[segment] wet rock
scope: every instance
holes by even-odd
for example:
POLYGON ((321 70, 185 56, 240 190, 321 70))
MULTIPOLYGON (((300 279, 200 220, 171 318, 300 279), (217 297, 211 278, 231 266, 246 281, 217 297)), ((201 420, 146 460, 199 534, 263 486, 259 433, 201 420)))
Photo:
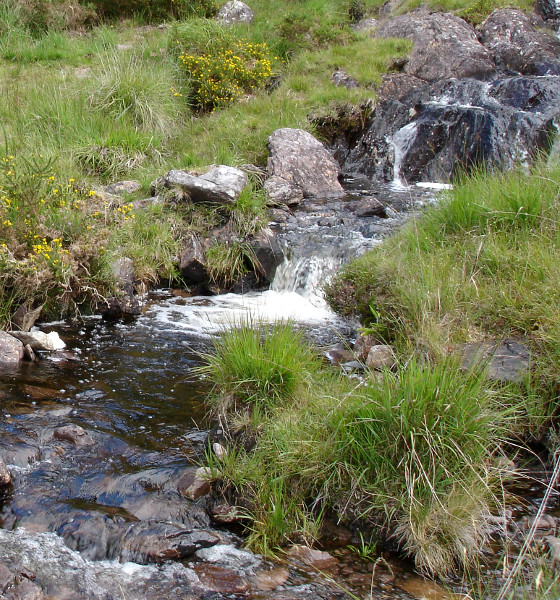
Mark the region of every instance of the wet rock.
POLYGON ((480 364, 486 367, 485 373, 489 379, 504 382, 522 382, 529 372, 530 354, 526 345, 516 340, 507 340, 502 343, 495 341, 465 344, 462 349, 462 367, 468 369, 480 364))
POLYGON ((355 341, 353 350, 355 355, 356 359, 364 363, 365 363, 369 352, 372 347, 378 343, 378 340, 374 336, 370 335, 359 335, 355 341))
POLYGON ((37 462, 40 458, 40 451, 37 447, 24 443, 18 443, 16 447, 12 446, 2 450, 2 456, 6 464, 16 466, 22 468, 28 467, 31 464, 37 462))
POLYGON ((24 356, 25 360, 27 360, 31 362, 36 362, 34 361, 38 360, 32 348, 28 343, 24 347, 24 356))
POLYGON ((385 75, 380 86, 377 91, 377 96, 380 102, 391 100, 397 100, 405 96, 411 92, 425 86, 425 82, 417 77, 409 74, 397 73, 395 74, 385 75))
POLYGON ((364 370, 364 365, 362 362, 354 360, 354 361, 345 362, 340 365, 343 370, 347 373, 360 372, 364 370))
POLYGON ((331 76, 331 81, 337 86, 341 87, 345 87, 349 89, 353 89, 359 87, 358 81, 341 69, 337 69, 331 76))
POLYGON ((33 350, 48 351, 55 351, 64 349, 66 346, 65 342, 61 339, 58 333, 54 331, 49 333, 48 334, 40 331, 33 331, 27 332, 19 331, 15 331, 10 333, 25 345, 29 345, 33 350))
POLYGON ((131 194, 135 193, 141 189, 141 184, 135 181, 120 181, 112 184, 106 187, 105 190, 108 194, 116 195, 131 194))
MULTIPOLYGON (((189 557, 199 550, 216 545, 220 540, 219 536, 206 531, 189 531, 170 524, 149 521, 122 525, 116 541, 110 542, 110 546, 114 547, 116 543, 119 548, 118 553, 119 559, 123 561, 146 562, 162 562, 166 560, 181 560, 189 557)), ((109 558, 114 558, 110 553, 109 558)))
POLYGON ((235 23, 251 23, 254 18, 254 13, 248 5, 239 0, 229 0, 219 11, 215 18, 227 26, 235 23))
POLYGON ((59 440, 64 441, 68 441, 77 446, 85 446, 93 444, 95 442, 91 437, 80 425, 71 424, 66 426, 60 427, 54 430, 54 437, 59 440))
POLYGON ((332 348, 325 351, 325 355, 330 362, 332 364, 336 366, 345 363, 352 361, 354 358, 354 354, 350 351, 346 349, 342 348, 332 348))
POLYGON ((134 283, 136 278, 134 271, 134 264, 131 258, 125 257, 121 257, 112 264, 113 271, 117 286, 117 293, 114 297, 109 299, 106 304, 102 309, 103 314, 107 316, 130 315, 137 315, 141 313, 141 308, 139 300, 135 295, 134 283))
POLYGON ((268 171, 271 176, 279 176, 286 180, 292 185, 302 190, 304 197, 337 197, 343 195, 343 190, 338 180, 339 166, 331 155, 320 142, 307 132, 300 129, 283 128, 273 132, 269 138, 269 148, 268 171))
POLYGON ((211 518, 215 523, 224 524, 229 524, 238 522, 244 518, 242 510, 235 506, 233 506, 227 503, 221 503, 211 506, 210 513, 211 518))
POLYGON ((283 567, 279 567, 268 571, 263 571, 257 574, 253 582, 253 585, 257 590, 266 592, 271 591, 285 584, 289 577, 289 570, 283 567))
POLYGON ((391 368, 395 365, 396 359, 392 347, 387 345, 375 345, 370 348, 365 363, 369 369, 380 371, 387 368, 391 368))
POLYGON ((306 546, 298 545, 294 545, 287 553, 290 558, 295 559, 317 570, 331 569, 337 566, 340 561, 327 552, 312 549, 306 546))
POLYGON ((12 318, 12 322, 19 330, 27 332, 31 329, 39 317, 43 308, 43 304, 35 308, 27 302, 18 307, 12 318))
POLYGON ((29 385, 22 385, 22 392, 27 395, 36 400, 51 400, 62 397, 59 390, 55 390, 51 388, 29 385))
POLYGON ((211 487, 210 483, 217 475, 217 471, 213 470, 208 467, 201 467, 196 470, 194 478, 192 482, 184 493, 187 498, 191 500, 195 500, 211 492, 211 487))
POLYGON ((528 163, 538 155, 539 150, 546 153, 549 149, 555 130, 555 121, 560 115, 560 76, 543 77, 511 77, 486 83, 472 79, 451 79, 415 88, 398 100, 389 100, 378 105, 372 114, 362 135, 346 150, 339 148, 338 155, 346 172, 363 174, 369 177, 402 183, 425 181, 447 181, 464 169, 483 164, 489 168, 508 169, 522 162, 528 163))
POLYGON ((421 10, 411 13, 397 16, 383 23, 375 32, 376 36, 386 38, 410 38, 413 43, 413 49, 404 68, 405 72, 427 81, 435 81, 448 78, 487 78, 495 73, 495 66, 488 51, 480 42, 473 27, 458 17, 449 13, 429 13, 421 10))
POLYGON ((126 295, 132 296, 134 293, 134 288, 135 276, 133 260, 127 257, 121 257, 112 264, 113 273, 120 291, 121 291, 126 295))
POLYGON ((24 352, 24 346, 22 342, 6 332, 0 331, 0 367, 10 367, 17 366, 23 358, 24 352))
POLYGON ((249 587, 247 582, 234 571, 214 564, 196 563, 194 569, 200 581, 204 587, 221 594, 242 594, 248 591, 249 587))
POLYGON ((537 0, 535 4, 536 4, 536 10, 541 14, 544 19, 558 19, 560 16, 560 11, 558 6, 555 0, 537 0))
POLYGON ((202 244, 198 238, 193 235, 186 243, 180 255, 180 271, 182 275, 187 281, 195 283, 201 283, 208 280, 208 273, 206 267, 206 261, 202 244))
POLYGON ((560 75, 560 40, 551 33, 544 31, 544 22, 535 15, 528 15, 519 10, 509 9, 497 9, 481 25, 479 34, 480 40, 492 55, 495 62, 500 68, 510 70, 529 75, 560 75))
POLYGON ((172 170, 164 177, 166 188, 179 188, 183 194, 189 197, 192 202, 198 203, 221 204, 234 204, 247 184, 248 180, 247 174, 242 170, 232 167, 221 165, 212 168, 205 174, 199 176, 190 174, 184 171, 172 170))
POLYGON ((385 217, 387 216, 386 209, 385 205, 374 197, 365 197, 356 203, 355 212, 356 216, 363 217, 370 217, 374 216, 385 217))
POLYGON ((250 238, 249 243, 254 253, 257 263, 256 270, 260 276, 269 282, 272 282, 277 268, 284 261, 284 254, 277 240, 276 234, 269 228, 264 228, 250 238))
POLYGON ((0 487, 4 487, 10 485, 12 481, 12 478, 10 472, 7 467, 2 458, 0 456, 0 487))
POLYGON ((296 205, 300 203, 303 198, 303 192, 300 187, 294 185, 282 177, 273 175, 264 182, 264 187, 266 195, 267 203, 269 206, 280 205, 296 205))

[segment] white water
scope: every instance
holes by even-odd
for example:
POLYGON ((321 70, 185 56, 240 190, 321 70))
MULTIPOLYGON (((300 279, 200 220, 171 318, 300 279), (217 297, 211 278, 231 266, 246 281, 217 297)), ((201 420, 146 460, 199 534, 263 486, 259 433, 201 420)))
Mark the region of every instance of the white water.
POLYGON ((401 172, 402 160, 410 148, 416 137, 417 133, 417 122, 413 121, 400 129, 394 133, 390 141, 393 145, 394 151, 393 176, 392 187, 398 190, 403 190, 407 189, 407 185, 401 176, 401 172))

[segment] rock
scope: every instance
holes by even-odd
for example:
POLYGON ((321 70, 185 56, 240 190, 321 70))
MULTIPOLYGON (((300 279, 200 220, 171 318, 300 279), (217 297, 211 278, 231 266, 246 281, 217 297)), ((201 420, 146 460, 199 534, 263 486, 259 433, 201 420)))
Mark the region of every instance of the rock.
POLYGON ((354 357, 353 353, 348 350, 340 348, 332 348, 325 351, 325 355, 330 362, 332 364, 336 366, 352 361, 354 357))
POLYGON ((337 197, 343 195, 343 190, 338 180, 339 166, 331 155, 320 142, 307 132, 300 129, 283 128, 273 132, 269 138, 269 148, 268 171, 270 175, 282 177, 292 185, 302 190, 304 197, 337 197))
POLYGON ((387 216, 386 209, 385 205, 374 197, 365 197, 356 203, 355 212, 356 216, 363 217, 369 217, 374 216, 385 217, 387 216))
POLYGON ((278 567, 268 571, 262 571, 255 576, 254 585, 257 590, 266 592, 271 591, 286 583, 289 577, 289 569, 282 567, 278 567))
POLYGON ((545 24, 537 15, 528 15, 519 10, 509 9, 497 9, 481 25, 479 35, 481 43, 488 49, 497 65, 503 69, 513 70, 522 74, 533 75, 560 75, 560 40, 551 33, 543 31, 545 24))
POLYGON ((275 233, 269 228, 263 228, 249 239, 249 244, 252 249, 257 262, 255 270, 259 276, 265 279, 269 282, 272 282, 277 268, 284 260, 284 254, 277 240, 275 233))
POLYGON ((557 567, 560 563, 560 538, 552 536, 548 536, 543 539, 548 546, 550 553, 550 557, 552 560, 553 566, 557 567))
MULTIPOLYGON (((175 525, 152 521, 141 521, 122 525, 119 532, 115 534, 115 541, 109 540, 109 546, 114 545, 118 548, 118 557, 122 562, 131 561, 143 563, 150 562, 162 562, 168 560, 182 560, 191 556, 199 550, 211 547, 219 543, 220 539, 218 535, 205 531, 191 531, 183 529, 175 525)), ((109 558, 116 558, 116 552, 109 553, 109 558)))
POLYGON ((151 206, 163 203, 163 199, 159 196, 154 196, 138 200, 131 202, 133 211, 142 210, 149 206, 151 206))
POLYGON ((537 0, 535 4, 536 4, 536 10, 541 14, 544 19, 558 19, 560 16, 560 12, 557 4, 555 0, 537 0))
POLYGON ((63 396, 59 390, 54 389, 41 386, 37 386, 26 384, 21 387, 22 392, 30 397, 35 400, 51 400, 59 398, 63 396))
POLYGON ((136 279, 134 269, 134 264, 131 258, 125 257, 121 257, 112 264, 113 271, 117 286, 117 292, 116 296, 109 298, 102 311, 105 316, 117 316, 122 314, 129 315, 137 315, 141 313, 141 307, 139 299, 135 294, 134 284, 136 279))
POLYGON ((210 510, 210 516, 213 521, 220 524, 227 524, 236 523, 242 520, 244 517, 243 511, 238 508, 227 503, 222 503, 213 505, 210 510))
POLYGON ((230 0, 219 10, 215 18, 227 26, 235 23, 251 23, 254 18, 254 13, 248 5, 239 0, 230 0))
POLYGON ((56 351, 64 349, 66 345, 57 332, 51 332, 47 334, 40 331, 22 332, 24 331, 15 331, 10 333, 12 335, 25 345, 29 345, 33 350, 48 351, 56 351))
POLYGON ((195 283, 201 283, 208 280, 208 275, 206 267, 206 261, 203 247, 199 239, 193 235, 186 243, 180 255, 180 270, 181 274, 187 281, 195 283))
POLYGON ((283 178, 278 176, 272 176, 265 181, 263 186, 265 190, 267 202, 267 205, 271 206, 280 205, 295 205, 300 203, 303 198, 303 192, 300 188, 291 184, 290 182, 283 178))
POLYGON ((529 372, 530 354, 526 345, 516 340, 507 340, 502 343, 495 341, 465 344, 462 349, 462 365, 466 370, 481 364, 486 367, 485 373, 489 379, 504 382, 522 382, 529 372))
POLYGON ((337 86, 345 87, 351 89, 359 87, 358 81, 349 75, 345 71, 338 69, 331 75, 331 81, 337 86))
POLYGON ((392 368, 396 361, 393 349, 387 345, 375 345, 370 348, 365 363, 370 370, 382 370, 386 368, 392 368))
POLYGON ((434 81, 450 78, 487 78, 493 75, 496 70, 490 54, 479 41, 473 27, 458 17, 449 13, 430 13, 420 10, 414 12, 397 16, 382 23, 375 33, 376 37, 391 38, 410 38, 413 43, 413 49, 404 68, 405 72, 427 81, 434 81))
POLYGON ((12 323, 22 331, 26 332, 31 329, 39 317, 43 308, 43 304, 33 309, 30 304, 26 302, 18 307, 12 318, 12 323))
POLYGON ((387 100, 376 107, 368 121, 363 132, 347 150, 340 148, 338 156, 345 172, 361 174, 374 179, 402 183, 448 181, 471 166, 482 165, 490 169, 507 170, 549 151, 551 142, 555 134, 555 121, 560 115, 560 76, 529 77, 508 77, 488 83, 471 79, 449 79, 415 88, 397 100, 387 100))
POLYGON ((234 571, 215 564, 208 564, 203 562, 194 564, 194 570, 203 586, 211 590, 220 594, 230 595, 239 594, 245 594, 249 588, 248 583, 243 579, 234 571))
POLYGON ((86 446, 94 443, 93 439, 86 432, 80 425, 71 424, 66 426, 60 427, 54 430, 54 437, 59 440, 64 441, 68 441, 77 446, 86 446))
POLYGON ((142 188, 141 184, 135 181, 120 181, 114 183, 110 185, 105 188, 106 193, 113 195, 117 195, 121 196, 124 194, 132 194, 138 191, 142 188))
POLYGON ((215 477, 220 476, 218 472, 207 467, 201 467, 196 470, 194 478, 192 482, 184 492, 185 497, 194 501, 201 497, 210 493, 211 487, 210 483, 215 477))
POLYGON ((10 485, 12 481, 11 475, 6 465, 0 456, 0 487, 4 487, 10 485))
POLYGON ((360 334, 356 340, 353 347, 354 354, 357 360, 365 364, 369 351, 372 347, 378 343, 375 337, 371 335, 362 335, 360 334))
POLYGON ((22 342, 6 332, 0 331, 0 367, 10 367, 17 366, 23 358, 24 352, 24 346, 22 342))
POLYGON ((127 257, 122 257, 113 262, 112 267, 113 273, 119 290, 126 295, 132 296, 134 293, 134 288, 135 276, 133 260, 127 257))
POLYGON ((367 18, 361 20, 357 23, 352 26, 353 30, 359 32, 372 31, 379 25, 379 21, 374 18, 367 18))
POLYGON ((291 559, 296 559, 305 564, 318 570, 331 569, 337 565, 339 561, 327 552, 317 550, 301 545, 296 545, 291 547, 287 554, 291 559))
POLYGON ((389 100, 398 100, 412 91, 424 86, 425 86, 425 82, 417 77, 408 74, 400 73, 396 73, 383 76, 382 82, 377 91, 377 96, 380 103, 389 100))
POLYGON ((247 174, 242 170, 232 167, 221 165, 211 169, 204 175, 196 176, 180 170, 173 170, 165 175, 165 185, 169 188, 177 187, 195 203, 224 204, 234 204, 247 184, 248 180, 247 174))
POLYGON ((24 356, 25 360, 27 360, 31 362, 36 362, 34 361, 38 360, 32 348, 29 344, 25 344, 27 345, 24 345, 24 356))

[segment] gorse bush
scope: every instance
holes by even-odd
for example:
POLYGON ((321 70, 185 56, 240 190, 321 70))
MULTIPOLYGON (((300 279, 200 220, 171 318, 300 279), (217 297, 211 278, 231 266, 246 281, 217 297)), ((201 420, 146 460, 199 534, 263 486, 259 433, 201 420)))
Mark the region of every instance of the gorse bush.
POLYGON ((266 43, 257 44, 244 39, 232 40, 231 45, 215 50, 211 53, 195 54, 183 53, 178 57, 191 84, 191 101, 196 108, 203 110, 210 110, 237 100, 263 86, 273 76, 272 65, 272 56, 266 43))

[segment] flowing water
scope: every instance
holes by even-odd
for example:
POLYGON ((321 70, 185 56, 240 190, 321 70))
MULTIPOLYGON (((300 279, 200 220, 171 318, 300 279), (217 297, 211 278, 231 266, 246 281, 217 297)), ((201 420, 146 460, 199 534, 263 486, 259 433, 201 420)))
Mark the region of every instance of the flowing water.
MULTIPOLYGON (((371 217, 358 219, 351 210, 366 192, 356 191, 337 206, 330 202, 305 203, 285 224, 276 226, 288 254, 269 292, 192 298, 182 291, 161 290, 146 296, 141 316, 128 320, 108 321, 96 316, 79 323, 57 323, 42 327, 46 331, 56 330, 67 344, 67 352, 42 355, 37 363, 23 363, 18 370, 0 373, 0 454, 13 472, 14 486, 0 501, 0 562, 16 572, 31 573, 48 597, 71 599, 231 598, 324 599, 345 597, 342 588, 352 590, 359 598, 419 598, 419 584, 408 566, 381 556, 374 570, 345 549, 333 550, 340 562, 328 573, 311 573, 302 566, 272 563, 244 550, 242 541, 235 533, 215 526, 208 517, 204 498, 194 503, 185 499, 183 492, 203 458, 207 430, 211 425, 205 413, 209 384, 193 372, 214 338, 226 327, 244 318, 265 320, 290 319, 306 329, 310 337, 323 346, 352 334, 352 326, 331 313, 320 295, 319 284, 344 261, 376 243, 403 220, 405 211, 430 200, 428 191, 397 197, 382 189, 378 197, 388 200, 387 218, 371 217), (64 432, 67 425, 83 427, 74 444, 64 432), (181 561, 164 560, 179 550, 181 561)), ((443 597, 439 588, 429 593, 422 587, 425 597, 443 597)))

